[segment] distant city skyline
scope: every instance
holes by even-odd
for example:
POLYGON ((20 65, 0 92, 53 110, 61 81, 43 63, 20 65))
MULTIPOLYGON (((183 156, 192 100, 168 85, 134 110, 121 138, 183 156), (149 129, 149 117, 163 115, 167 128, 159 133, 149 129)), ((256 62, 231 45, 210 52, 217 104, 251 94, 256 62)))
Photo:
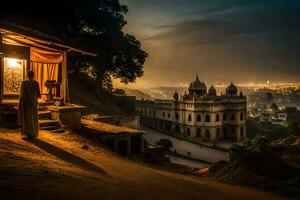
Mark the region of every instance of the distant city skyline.
POLYGON ((200 79, 209 84, 229 83, 233 81, 237 83, 265 83, 269 80, 271 82, 300 82, 300 59, 297 58, 300 51, 300 2, 293 0, 276 0, 272 1, 262 0, 230 0, 226 1, 216 0, 125 0, 120 1, 129 7, 129 12, 126 16, 127 24, 125 31, 134 34, 142 43, 143 47, 149 54, 144 70, 144 77, 138 79, 136 84, 128 85, 132 87, 181 86, 187 85, 198 73, 200 79))

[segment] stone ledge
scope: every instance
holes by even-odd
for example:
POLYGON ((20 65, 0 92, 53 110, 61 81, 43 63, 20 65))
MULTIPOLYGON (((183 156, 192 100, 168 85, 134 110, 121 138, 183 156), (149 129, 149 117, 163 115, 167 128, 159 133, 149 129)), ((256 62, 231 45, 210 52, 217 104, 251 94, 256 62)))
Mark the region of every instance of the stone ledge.
POLYGON ((86 119, 82 119, 81 122, 83 129, 93 130, 92 132, 97 133, 103 135, 134 135, 144 133, 144 131, 140 130, 133 129, 125 127, 121 127, 105 123, 101 122, 94 121, 86 119))
POLYGON ((47 106, 47 107, 50 111, 57 112, 70 112, 79 111, 83 111, 88 108, 86 106, 82 106, 73 104, 70 105, 60 106, 47 106))

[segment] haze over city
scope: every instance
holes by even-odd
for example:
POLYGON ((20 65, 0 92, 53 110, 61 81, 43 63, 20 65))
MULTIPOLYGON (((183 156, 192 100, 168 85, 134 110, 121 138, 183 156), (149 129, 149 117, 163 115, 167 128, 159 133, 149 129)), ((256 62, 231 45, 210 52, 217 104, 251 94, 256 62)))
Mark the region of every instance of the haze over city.
POLYGON ((224 1, 216 0, 126 0, 120 2, 128 5, 129 11, 126 17, 128 24, 125 31, 135 35, 142 43, 143 48, 150 54, 145 64, 143 77, 138 79, 135 84, 129 84, 127 87, 186 86, 198 74, 200 79, 208 84, 212 83, 217 84, 228 83, 232 80, 238 84, 253 83, 265 83, 269 80, 272 83, 285 82, 283 83, 300 82, 299 73, 299 61, 297 53, 300 49, 299 44, 299 31, 300 5, 299 1, 289 0, 277 0, 272 2, 265 0, 247 0, 243 1, 233 0, 224 1))

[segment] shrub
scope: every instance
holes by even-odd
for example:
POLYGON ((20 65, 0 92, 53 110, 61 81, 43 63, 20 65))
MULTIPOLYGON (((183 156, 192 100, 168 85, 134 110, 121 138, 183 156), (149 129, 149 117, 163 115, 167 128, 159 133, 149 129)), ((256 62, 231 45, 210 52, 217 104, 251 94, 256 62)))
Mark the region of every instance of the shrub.
POLYGON ((163 149, 170 150, 173 146, 173 144, 171 140, 167 139, 163 139, 165 138, 161 139, 157 142, 157 145, 163 146, 165 148, 163 149))
POLYGON ((265 136, 257 135, 255 138, 246 142, 242 145, 234 144, 229 150, 229 157, 231 161, 246 161, 260 154, 268 152, 274 148, 274 145, 272 145, 269 139, 265 136))
POLYGON ((250 140, 242 145, 234 145, 229 151, 229 157, 231 162, 240 164, 250 170, 260 174, 264 176, 272 177, 278 179, 284 180, 292 178, 300 175, 300 171, 297 167, 290 165, 281 159, 278 153, 280 149, 280 145, 276 144, 272 144, 269 139, 265 136, 258 136, 251 140, 250 140))

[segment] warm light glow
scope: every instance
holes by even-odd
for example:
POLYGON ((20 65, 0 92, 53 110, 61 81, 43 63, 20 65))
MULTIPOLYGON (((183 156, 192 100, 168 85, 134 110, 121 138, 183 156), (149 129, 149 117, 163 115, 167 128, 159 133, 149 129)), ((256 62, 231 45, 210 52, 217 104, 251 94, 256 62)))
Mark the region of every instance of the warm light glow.
POLYGON ((22 68, 23 66, 22 65, 22 61, 18 60, 19 59, 7 58, 7 61, 8 67, 13 68, 22 68))
POLYGON ((3 77, 4 81, 3 90, 4 94, 17 94, 20 92, 20 88, 24 77, 24 70, 26 66, 26 62, 27 61, 18 59, 10 58, 4 58, 4 62, 3 73, 4 71, 3 77))

